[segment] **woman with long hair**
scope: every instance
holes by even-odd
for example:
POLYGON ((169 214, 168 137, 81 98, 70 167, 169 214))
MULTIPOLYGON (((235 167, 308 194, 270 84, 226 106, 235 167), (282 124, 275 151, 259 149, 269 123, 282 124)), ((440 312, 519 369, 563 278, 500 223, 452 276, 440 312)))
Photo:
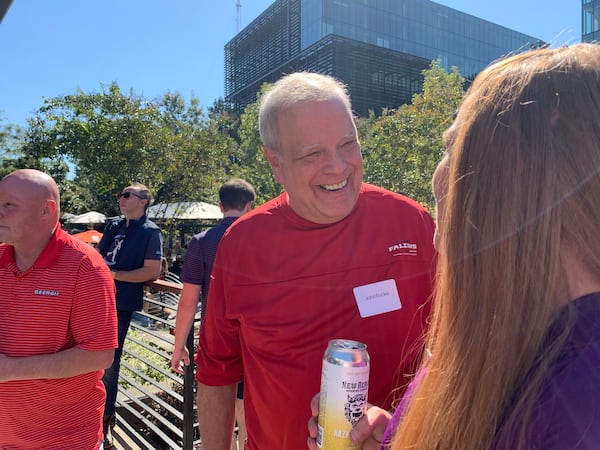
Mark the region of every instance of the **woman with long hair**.
MULTIPOLYGON (((569 47, 537 49, 493 63, 476 78, 462 102, 455 123, 445 134, 447 151, 433 178, 438 224, 436 240, 439 256, 433 317, 422 367, 387 427, 382 448, 396 450, 600 449, 600 44, 578 44, 569 47)), ((366 448, 375 448, 390 414, 373 406, 350 434, 366 448)), ((309 426, 312 438, 316 435, 314 419, 309 426)))
POLYGON ((448 151, 433 177, 434 194, 437 200, 439 265, 433 320, 428 341, 429 355, 404 407, 392 442, 391 449, 579 449, 600 447, 600 45, 580 44, 569 47, 535 50, 497 62, 480 73, 464 98, 451 134, 448 151))

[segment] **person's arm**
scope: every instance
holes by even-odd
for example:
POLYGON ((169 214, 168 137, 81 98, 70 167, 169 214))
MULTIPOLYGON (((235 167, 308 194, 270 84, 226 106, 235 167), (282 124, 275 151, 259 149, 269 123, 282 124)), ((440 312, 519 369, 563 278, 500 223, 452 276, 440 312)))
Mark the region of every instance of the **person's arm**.
POLYGON ((178 302, 176 320, 175 341, 171 361, 171 366, 172 370, 183 375, 184 370, 181 366, 181 360, 187 367, 190 363, 190 356, 186 344, 188 336, 193 326, 194 319, 197 308, 198 302, 201 292, 201 286, 189 283, 184 283, 182 291, 178 302))
POLYGON ((159 279, 161 268, 161 260, 145 259, 142 267, 130 271, 120 270, 112 271, 114 280, 136 283, 149 281, 159 279))
POLYGON ((202 447, 211 450, 230 450, 235 416, 235 400, 237 384, 233 384, 224 386, 209 386, 198 382, 198 416, 200 433, 202 437, 202 447))
POLYGON ((66 378, 107 368, 113 363, 114 349, 96 350, 92 351, 74 347, 52 354, 37 355, 22 357, 9 357, 5 355, 0 355, 0 382, 22 380, 66 378))

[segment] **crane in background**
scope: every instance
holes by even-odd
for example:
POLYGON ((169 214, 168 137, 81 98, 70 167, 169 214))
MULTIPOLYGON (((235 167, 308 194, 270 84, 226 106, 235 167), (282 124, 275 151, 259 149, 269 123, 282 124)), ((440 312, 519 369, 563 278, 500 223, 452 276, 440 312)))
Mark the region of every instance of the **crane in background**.
POLYGON ((241 25, 241 1, 239 0, 236 1, 237 19, 237 33, 241 32, 240 31, 241 25))

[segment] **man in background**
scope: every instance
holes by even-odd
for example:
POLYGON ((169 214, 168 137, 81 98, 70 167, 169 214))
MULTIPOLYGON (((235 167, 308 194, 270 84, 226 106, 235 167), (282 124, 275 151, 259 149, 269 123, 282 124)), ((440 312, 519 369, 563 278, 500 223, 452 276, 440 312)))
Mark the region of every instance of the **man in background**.
POLYGON ((404 196, 364 183, 361 150, 346 88, 332 77, 311 73, 295 73, 281 79, 260 99, 259 126, 266 156, 277 182, 283 185, 286 192, 235 221, 221 241, 213 269, 206 316, 201 326, 197 357, 199 421, 203 445, 212 450, 229 450, 236 384, 243 378, 245 383, 244 399, 248 450, 307 448, 308 431, 305 425, 311 415, 310 400, 319 390, 323 355, 329 340, 341 337, 366 343, 371 359, 369 401, 376 405, 390 406, 393 391, 409 382, 407 375, 415 370, 427 319, 435 266, 434 221, 422 206, 404 196))
POLYGON ((147 187, 139 183, 133 183, 123 190, 119 197, 119 206, 123 216, 113 220, 106 225, 102 238, 98 245, 98 249, 111 271, 116 288, 116 303, 118 323, 118 347, 115 352, 113 363, 105 372, 103 379, 107 394, 103 423, 105 442, 105 448, 109 448, 113 445, 112 430, 115 424, 115 409, 121 358, 124 344, 133 313, 143 308, 143 290, 145 282, 157 279, 160 275, 162 254, 162 237, 158 226, 147 218, 146 211, 153 201, 153 196, 147 187))
POLYGON ((102 415, 106 394, 101 378, 103 369, 111 365, 117 341, 115 302, 115 289, 110 273, 101 257, 93 247, 68 235, 59 225, 60 203, 58 187, 50 176, 37 170, 23 169, 12 172, 0 181, 0 303, 3 322, 0 333, 0 448, 39 449, 44 448, 99 449, 103 440, 102 415))
MULTIPOLYGON (((187 250, 181 274, 181 280, 184 284, 177 310, 175 343, 171 361, 171 368, 178 373, 183 373, 181 362, 187 367, 190 363, 190 357, 186 344, 187 338, 193 326, 194 317, 197 310, 198 302, 201 298, 201 319, 205 314, 210 282, 210 278, 218 245, 226 230, 240 217, 251 210, 255 196, 255 191, 249 183, 241 179, 231 179, 222 185, 219 190, 219 206, 223 214, 223 221, 217 226, 194 236, 191 241, 187 250)), ((232 442, 232 450, 243 449, 246 436, 243 403, 243 382, 238 384, 235 406, 238 429, 237 440, 235 436, 232 442)))

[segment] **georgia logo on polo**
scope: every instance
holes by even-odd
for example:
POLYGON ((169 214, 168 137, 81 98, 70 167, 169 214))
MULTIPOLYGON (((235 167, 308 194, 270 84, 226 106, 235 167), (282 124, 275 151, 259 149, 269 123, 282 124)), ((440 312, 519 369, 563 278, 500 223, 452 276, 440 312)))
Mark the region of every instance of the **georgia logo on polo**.
POLYGON ((60 295, 59 292, 60 291, 53 290, 35 289, 33 292, 34 295, 44 296, 55 297, 60 295))

